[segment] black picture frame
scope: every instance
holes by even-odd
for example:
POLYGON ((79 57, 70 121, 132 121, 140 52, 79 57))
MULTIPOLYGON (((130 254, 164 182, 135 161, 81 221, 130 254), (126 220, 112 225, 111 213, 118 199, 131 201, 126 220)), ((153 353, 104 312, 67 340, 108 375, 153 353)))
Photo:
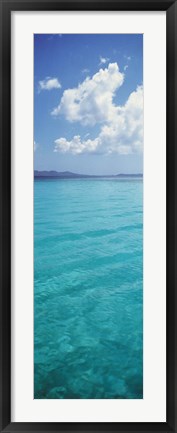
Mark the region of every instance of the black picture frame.
POLYGON ((177 256, 177 178, 175 171, 177 172, 177 79, 177 0, 96 0, 69 1, 31 0, 0 0, 0 92, 1 96, 0 115, 0 251, 0 431, 5 432, 86 432, 141 432, 177 432, 177 297, 176 287, 177 281, 177 266, 175 267, 177 256), (11 222, 13 218, 11 214, 11 11, 54 11, 56 10, 73 10, 95 11, 99 10, 110 11, 116 10, 135 11, 166 11, 167 27, 167 161, 166 169, 167 181, 167 267, 166 297, 167 327, 166 333, 167 346, 167 421, 163 423, 52 423, 34 423, 30 422, 20 423, 11 423, 11 222))

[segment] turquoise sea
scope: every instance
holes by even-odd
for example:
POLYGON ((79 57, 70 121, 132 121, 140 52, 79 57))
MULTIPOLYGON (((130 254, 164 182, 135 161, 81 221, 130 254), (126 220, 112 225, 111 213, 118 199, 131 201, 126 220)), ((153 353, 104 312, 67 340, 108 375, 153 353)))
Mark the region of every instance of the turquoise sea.
POLYGON ((35 180, 34 185, 34 399, 143 399, 143 181, 139 179, 77 179, 35 180))

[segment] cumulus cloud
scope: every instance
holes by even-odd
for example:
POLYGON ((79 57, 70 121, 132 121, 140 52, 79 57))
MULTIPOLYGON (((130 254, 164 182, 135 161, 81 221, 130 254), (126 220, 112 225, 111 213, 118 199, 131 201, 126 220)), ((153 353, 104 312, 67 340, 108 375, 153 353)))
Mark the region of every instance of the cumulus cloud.
POLYGON ((102 126, 99 135, 93 139, 81 139, 80 135, 75 135, 70 141, 63 137, 55 140, 55 152, 59 151, 63 153, 70 152, 73 154, 87 153, 94 152, 102 154, 108 154, 112 153, 127 154, 141 152, 143 144, 143 89, 141 85, 135 91, 131 93, 125 105, 123 106, 117 107, 117 112, 112 121, 102 126))
POLYGON ((69 89, 65 90, 62 97, 59 105, 53 110, 51 114, 56 116, 62 114, 63 114, 68 121, 73 122, 79 122, 84 125, 94 125, 97 123, 110 121, 118 109, 113 103, 113 98, 117 89, 123 84, 124 78, 124 74, 120 72, 117 63, 109 63, 108 68, 102 69, 102 68, 91 78, 87 77, 77 88, 69 89))
POLYGON ((99 146, 99 137, 93 140, 89 139, 85 140, 82 141, 80 136, 79 135, 75 135, 72 139, 71 141, 67 141, 66 138, 62 138, 55 140, 55 147, 54 152, 60 151, 63 153, 65 153, 69 151, 74 154, 79 154, 85 152, 95 152, 99 146))
POLYGON ((103 126, 101 131, 99 135, 101 142, 101 146, 105 152, 107 148, 108 153, 116 152, 122 154, 127 154, 141 152, 143 144, 143 89, 141 85, 135 91, 131 93, 125 105, 118 108, 117 114, 111 123, 103 126))
POLYGON ((58 115, 63 114, 69 122, 78 122, 83 125, 93 126, 100 123, 100 130, 97 136, 91 139, 87 133, 83 138, 79 135, 75 135, 72 139, 68 140, 64 137, 56 138, 54 152, 60 152, 64 153, 69 152, 73 154, 90 153, 110 154, 111 153, 128 154, 141 152, 143 144, 143 86, 138 86, 136 90, 131 93, 124 105, 115 105, 113 99, 116 92, 124 82, 124 74, 120 72, 117 63, 107 65, 109 66, 105 70, 101 69, 91 78, 86 78, 77 88, 65 90, 61 99, 59 106, 53 110, 53 114, 58 115))
POLYGON ((57 89, 61 88, 61 85, 57 78, 53 78, 47 77, 43 80, 39 81, 39 91, 44 90, 48 90, 57 89))

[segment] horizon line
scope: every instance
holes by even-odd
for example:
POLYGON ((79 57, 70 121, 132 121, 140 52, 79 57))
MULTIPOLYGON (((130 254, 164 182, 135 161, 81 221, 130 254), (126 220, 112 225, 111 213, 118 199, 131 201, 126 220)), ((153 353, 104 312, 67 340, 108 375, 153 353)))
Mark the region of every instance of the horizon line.
POLYGON ((141 172, 131 173, 127 173, 123 172, 115 174, 93 174, 89 173, 89 174, 84 173, 80 173, 72 172, 67 170, 63 171, 51 170, 42 170, 34 169, 34 175, 36 174, 38 175, 46 173, 47 174, 65 175, 69 175, 84 176, 105 177, 109 177, 126 176, 143 176, 143 173, 141 172))

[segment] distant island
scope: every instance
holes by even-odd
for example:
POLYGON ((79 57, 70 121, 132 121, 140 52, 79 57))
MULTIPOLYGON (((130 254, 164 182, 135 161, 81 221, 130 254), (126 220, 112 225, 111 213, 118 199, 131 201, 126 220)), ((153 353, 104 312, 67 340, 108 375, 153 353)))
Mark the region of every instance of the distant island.
POLYGON ((83 174, 73 173, 69 171, 60 172, 54 171, 42 171, 34 170, 34 177, 35 179, 40 178, 56 178, 65 179, 84 178, 143 178, 143 174, 141 173, 128 174, 122 173, 115 175, 89 175, 83 174))

